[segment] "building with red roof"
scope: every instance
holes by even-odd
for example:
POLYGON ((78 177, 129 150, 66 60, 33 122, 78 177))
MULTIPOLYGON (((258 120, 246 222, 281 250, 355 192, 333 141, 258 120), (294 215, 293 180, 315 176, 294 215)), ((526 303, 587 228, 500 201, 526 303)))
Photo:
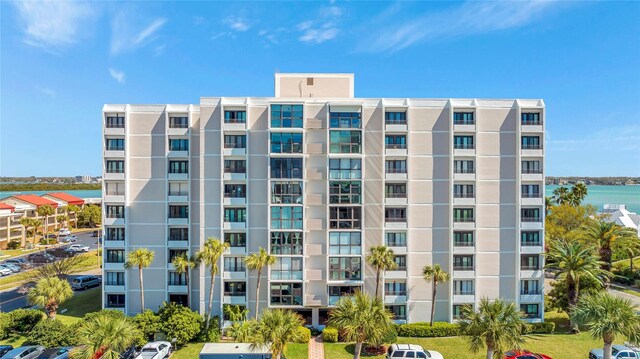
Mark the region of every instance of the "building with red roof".
POLYGON ((14 195, 0 200, 2 202, 13 206, 17 208, 26 206, 35 207, 33 210, 45 205, 49 205, 54 208, 58 208, 59 203, 46 198, 39 196, 31 194, 24 194, 22 195, 14 195))
POLYGON ((61 192, 57 192, 53 193, 49 193, 42 195, 42 197, 59 203, 63 205, 69 205, 73 204, 74 205, 81 206, 85 204, 85 200, 67 193, 61 192))
POLYGON ((15 207, 5 203, 0 202, 0 212, 3 212, 8 211, 11 213, 13 213, 15 211, 15 207))

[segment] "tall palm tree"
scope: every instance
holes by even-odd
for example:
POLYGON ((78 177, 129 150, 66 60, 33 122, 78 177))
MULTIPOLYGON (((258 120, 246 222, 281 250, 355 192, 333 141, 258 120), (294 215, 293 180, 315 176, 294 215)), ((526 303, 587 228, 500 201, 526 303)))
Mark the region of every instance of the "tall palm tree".
POLYGON ((397 268, 397 264, 394 259, 395 259, 395 254, 393 250, 385 246, 375 246, 371 248, 371 254, 366 257, 366 261, 376 270, 376 284, 375 297, 377 298, 379 294, 379 289, 381 277, 384 271, 391 270, 397 268))
POLYGON ((119 359, 121 353, 131 346, 140 335, 138 327, 126 317, 113 317, 105 314, 101 314, 82 323, 77 332, 78 348, 72 351, 72 358, 77 359, 119 359))
POLYGON ((58 225, 61 227, 66 227, 62 225, 64 225, 68 223, 69 221, 69 216, 66 214, 61 214, 56 217, 57 219, 58 225))
POLYGON ((37 214, 40 216, 44 216, 44 222, 45 226, 44 235, 45 235, 45 237, 49 230, 49 216, 53 215, 56 211, 55 210, 52 206, 48 205, 42 205, 36 209, 37 214))
POLYGON ((578 183, 571 187, 571 195, 572 203, 570 203, 574 206, 580 206, 582 202, 586 196, 588 192, 587 186, 583 183, 578 183))
POLYGON ((499 299, 492 302, 485 298, 480 299, 478 311, 475 311, 471 305, 463 307, 462 312, 462 317, 459 323, 461 333, 468 337, 470 351, 476 353, 486 346, 486 359, 495 359, 502 358, 505 351, 514 348, 520 348, 525 341, 521 334, 526 324, 522 319, 523 315, 516 306, 515 303, 499 299))
POLYGON ((273 264, 276 260, 275 256, 269 254, 264 248, 260 247, 258 252, 250 254, 249 256, 245 258, 246 265, 249 270, 253 270, 257 271, 256 299, 255 310, 255 317, 258 318, 259 308, 259 298, 261 275, 262 271, 265 266, 269 266, 273 264))
POLYGON ((71 298, 73 294, 70 284, 65 280, 60 279, 56 277, 48 277, 39 280, 36 285, 27 292, 27 299, 30 304, 40 306, 47 312, 47 316, 52 319, 55 318, 57 309, 61 303, 71 298))
POLYGON ((393 316, 391 312, 385 308, 381 298, 377 297, 372 298, 364 292, 357 292, 352 296, 342 296, 331 311, 329 317, 329 325, 341 329, 345 337, 349 341, 355 341, 354 359, 359 359, 364 341, 379 343, 392 326, 392 320, 393 316))
POLYGON ((552 197, 546 196, 545 197, 545 214, 548 215, 551 209, 554 205, 554 201, 552 197))
POLYGON ((432 280, 432 301, 430 321, 430 325, 433 325, 436 303, 436 296, 437 286, 439 283, 448 281, 450 277, 448 272, 441 268, 439 264, 435 264, 433 267, 429 266, 423 266, 423 279, 428 282, 432 280))
POLYGON ((218 239, 213 237, 209 237, 201 250, 196 253, 196 256, 198 263, 203 263, 210 267, 210 281, 209 300, 206 321, 206 329, 209 329, 212 308, 213 300, 213 293, 215 281, 215 277, 218 272, 218 264, 222 255, 230 245, 222 242, 218 239))
MULTIPOLYGON (((591 278, 602 284, 602 278, 609 274, 602 270, 599 256, 595 255, 595 248, 591 246, 578 241, 570 241, 560 240, 552 243, 547 255, 549 259, 545 268, 558 270, 557 280, 566 281, 567 289, 567 296, 570 315, 579 300, 580 278, 591 278)), ((571 328, 577 332, 579 327, 571 320, 571 328)))
POLYGON ((34 219, 26 217, 22 217, 19 222, 24 228, 24 235, 25 233, 23 240, 21 244, 23 247, 26 243, 26 240, 28 236, 28 229, 33 226, 34 227, 33 234, 34 241, 35 243, 36 230, 35 226, 34 219))
POLYGON ((588 241, 598 246, 600 258, 602 262, 601 268, 609 272, 612 266, 612 246, 618 241, 625 241, 638 240, 638 234, 634 229, 630 228, 622 227, 612 222, 608 222, 603 220, 590 218, 582 227, 580 232, 582 237, 588 241))
POLYGON ((80 207, 76 205, 70 204, 66 207, 67 214, 74 213, 75 222, 74 220, 73 224, 74 222, 74 228, 78 229, 77 228, 77 217, 80 210, 80 207))
POLYGON ((602 339, 604 344, 603 352, 603 359, 611 359, 611 354, 612 344, 618 335, 626 336, 631 341, 640 341, 640 317, 636 313, 639 309, 637 305, 634 305, 627 299, 620 298, 612 295, 607 292, 601 292, 594 295, 581 297, 572 315, 574 320, 581 325, 586 326, 591 335, 596 339, 602 339))
POLYGON ((282 354, 286 354, 287 343, 302 340, 302 335, 298 328, 304 324, 303 318, 298 314, 289 310, 279 309, 264 310, 259 320, 257 320, 253 326, 251 341, 253 347, 262 346, 268 346, 274 359, 280 359, 282 354))
POLYGON ((144 312, 145 307, 144 304, 144 290, 143 273, 143 269, 149 267, 154 259, 155 253, 154 251, 146 248, 139 248, 130 252, 129 253, 128 258, 125 264, 125 269, 137 268, 139 272, 140 289, 141 301, 141 312, 144 312))
POLYGON ((559 205, 567 204, 571 201, 569 201, 571 193, 570 192, 567 187, 562 187, 562 186, 553 190, 553 198, 555 202, 559 205))
POLYGON ((194 257, 189 257, 186 253, 175 257, 172 262, 177 273, 185 273, 185 277, 187 288, 187 302, 189 307, 191 306, 190 297, 190 270, 197 266, 197 262, 194 257))

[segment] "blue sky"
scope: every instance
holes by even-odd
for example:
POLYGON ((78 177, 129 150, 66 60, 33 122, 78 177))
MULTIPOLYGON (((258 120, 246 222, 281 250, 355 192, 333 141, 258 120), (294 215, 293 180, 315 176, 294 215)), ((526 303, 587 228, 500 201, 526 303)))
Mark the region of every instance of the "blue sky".
POLYGON ((357 97, 405 97, 544 98, 547 106, 547 175, 640 175, 640 2, 574 2, 556 1, 534 2, 303 2, 179 2, 0 2, 0 176, 101 174, 101 111, 103 103, 198 103, 200 96, 272 96, 274 72, 354 72, 357 97))

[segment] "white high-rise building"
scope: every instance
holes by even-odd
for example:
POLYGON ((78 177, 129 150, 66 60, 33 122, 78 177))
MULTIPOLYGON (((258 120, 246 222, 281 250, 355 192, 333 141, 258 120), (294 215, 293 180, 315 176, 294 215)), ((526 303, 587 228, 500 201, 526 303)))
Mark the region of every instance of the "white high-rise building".
MULTIPOLYGON (((105 105, 103 110, 104 136, 104 308, 121 308, 130 315, 140 311, 138 270, 126 271, 123 266, 128 251, 142 247, 156 251, 153 263, 145 272, 145 306, 154 310, 164 301, 188 302, 185 276, 175 272, 170 260, 180 253, 194 254, 209 237, 216 237, 232 245, 221 260, 214 288, 213 315, 221 315, 224 304, 239 304, 255 310, 257 272, 245 270, 244 257, 262 247, 278 258, 263 274, 259 297, 260 308, 285 307, 299 311, 313 325, 322 325, 330 308, 341 296, 359 290, 375 292, 375 272, 364 260, 372 246, 385 245, 395 250, 397 269, 384 273, 381 286, 385 302, 400 322, 428 321, 431 305, 431 284, 423 281, 423 266, 438 264, 451 274, 451 280, 438 286, 436 321, 455 321, 462 305, 476 303, 483 297, 515 300, 532 321, 541 320, 543 312, 544 184, 544 101, 536 100, 381 98, 355 98, 353 74, 275 74, 275 97, 202 97, 197 105, 105 105)), ((190 307, 204 312, 208 306, 209 270, 202 266, 191 272, 190 307)))

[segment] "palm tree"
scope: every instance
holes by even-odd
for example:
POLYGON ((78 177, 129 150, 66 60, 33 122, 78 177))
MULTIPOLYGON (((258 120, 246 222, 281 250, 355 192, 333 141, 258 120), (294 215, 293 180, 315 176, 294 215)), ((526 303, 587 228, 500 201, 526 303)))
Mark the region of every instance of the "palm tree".
POLYGON ((174 266, 177 273, 185 273, 185 277, 187 289, 187 300, 188 306, 191 306, 190 297, 190 279, 189 274, 191 269, 195 268, 197 265, 195 258, 189 257, 186 253, 175 257, 172 262, 174 266))
POLYGON ((70 204, 66 207, 67 214, 72 213, 74 213, 74 219, 75 217, 74 226, 77 230, 77 216, 80 210, 80 207, 76 205, 70 204))
MULTIPOLYGON (((552 243, 547 255, 549 259, 545 268, 558 270, 557 280, 566 281, 567 287, 567 296, 570 315, 579 300, 580 278, 591 278, 602 284, 602 278, 609 274, 601 269, 601 263, 598 256, 595 253, 595 248, 578 241, 570 241, 561 240, 552 243)), ((579 331, 577 325, 571 321, 571 327, 575 332, 579 331)))
POLYGON ((545 214, 548 215, 551 209, 554 205, 554 201, 552 197, 546 196, 545 197, 545 214))
POLYGON ((340 329, 348 341, 355 341, 354 359, 360 358, 361 349, 365 341, 379 343, 392 326, 392 322, 393 314, 386 309, 381 298, 377 297, 372 298, 364 292, 357 292, 352 296, 342 296, 331 311, 329 317, 329 325, 340 329))
POLYGON ((580 232, 583 238, 598 246, 599 250, 600 260, 602 261, 601 268, 607 272, 611 271, 612 261, 612 246, 618 241, 625 241, 638 240, 638 234, 634 229, 630 228, 622 227, 612 222, 608 222, 603 220, 590 218, 583 226, 580 232))
POLYGON ((377 298, 379 293, 379 289, 381 276, 385 270, 392 270, 398 267, 395 261, 395 254, 393 250, 385 246, 375 246, 371 248, 371 254, 366 257, 366 261, 376 270, 376 284, 375 297, 377 298))
POLYGON ((604 343, 604 352, 603 359, 611 359, 612 344, 618 335, 626 336, 629 340, 634 341, 640 340, 640 317, 636 313, 638 310, 638 306, 632 304, 629 300, 614 296, 605 291, 594 295, 581 297, 572 315, 574 321, 586 327, 595 339, 602 339, 604 343))
POLYGON ((435 311, 436 301, 436 296, 437 286, 439 283, 448 281, 450 277, 448 273, 441 268, 439 264, 434 265, 434 267, 426 266, 423 267, 423 279, 428 282, 432 280, 432 301, 430 323, 431 327, 433 324, 435 311))
POLYGON ((256 299, 255 310, 255 317, 258 318, 259 308, 259 300, 260 284, 261 274, 264 267, 272 265, 276 261, 276 257, 268 253, 264 248, 260 247, 259 252, 250 254, 249 256, 245 258, 246 265, 249 270, 253 270, 257 271, 256 299))
POLYGON ((218 263, 222 255, 229 247, 229 243, 223 243, 218 239, 213 237, 209 237, 201 250, 196 253, 197 262, 210 266, 210 281, 209 300, 206 321, 206 329, 209 329, 213 300, 213 293, 215 281, 215 277, 218 272, 218 263))
POLYGON ((34 241, 35 243, 36 229, 34 225, 34 219, 26 217, 22 217, 19 221, 20 223, 24 228, 24 232, 25 234, 23 240, 21 244, 23 247, 26 243, 26 239, 28 236, 28 229, 33 226, 34 226, 33 237, 34 235, 34 241))
POLYGON ((27 294, 27 299, 30 304, 40 306, 46 311, 49 318, 53 319, 55 318, 57 309, 61 303, 71 298, 73 294, 70 284, 65 280, 60 279, 56 277, 50 277, 41 279, 37 282, 36 286, 30 289, 27 294))
POLYGON ((77 359, 119 359, 121 353, 131 346, 140 335, 138 327, 126 317, 114 317, 102 314, 82 323, 77 332, 78 338, 78 348, 72 351, 72 358, 77 359))
POLYGON ((69 220, 69 216, 67 214, 57 215, 57 221, 60 227, 64 227, 63 224, 67 224, 69 220))
POLYGON ((302 335, 298 328, 304 324, 303 318, 298 314, 289 310, 279 309, 268 309, 263 311, 261 317, 253 326, 253 334, 251 338, 253 347, 264 346, 269 346, 274 359, 280 359, 282 354, 286 354, 287 342, 296 342, 302 340, 302 335))
POLYGON ((145 307, 144 304, 144 292, 143 273, 143 269, 150 266, 154 258, 155 252, 146 248, 139 248, 130 252, 129 253, 128 258, 125 264, 125 269, 138 268, 139 274, 140 287, 141 303, 141 312, 144 312, 145 307))
POLYGON ((572 205, 575 206, 580 206, 580 205, 586 196, 588 192, 587 186, 583 183, 578 183, 573 186, 572 185, 571 193, 572 205))
POLYGON ((49 216, 55 214, 55 210, 52 206, 48 205, 42 205, 36 209, 37 214, 40 216, 44 216, 44 220, 45 226, 44 235, 46 236, 47 232, 48 234, 49 229, 48 224, 49 226, 49 216))
POLYGON ((515 303, 499 299, 492 302, 483 297, 480 301, 477 313, 471 305, 464 306, 462 310, 462 317, 459 323, 461 332, 468 337, 470 350, 474 353, 476 353, 486 346, 486 359, 501 358, 506 350, 513 348, 520 348, 525 341, 521 334, 526 325, 522 319, 523 315, 516 306, 515 303))

